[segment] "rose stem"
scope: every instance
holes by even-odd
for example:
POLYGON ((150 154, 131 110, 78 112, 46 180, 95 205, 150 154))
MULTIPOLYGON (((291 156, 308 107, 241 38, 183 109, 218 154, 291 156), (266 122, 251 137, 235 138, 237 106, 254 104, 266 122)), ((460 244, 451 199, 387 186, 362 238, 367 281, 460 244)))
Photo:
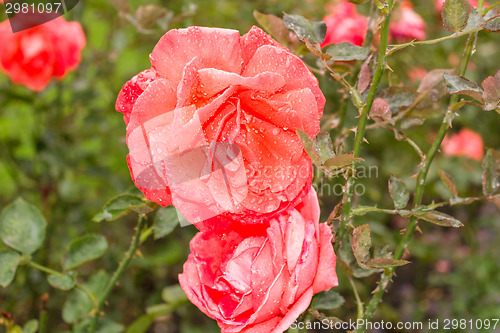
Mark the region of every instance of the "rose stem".
MULTIPOLYGON (((443 119, 436 138, 432 144, 427 154, 419 172, 417 179, 417 185, 415 195, 413 201, 413 206, 417 208, 421 203, 424 191, 426 178, 432 161, 438 150, 455 115, 454 111, 451 111, 453 105, 457 103, 459 95, 456 94, 451 97, 447 113, 443 119)), ((385 291, 395 272, 395 268, 386 268, 372 297, 365 310, 363 318, 365 323, 371 319, 385 291)), ((410 241, 417 226, 417 218, 413 215, 409 220, 406 230, 395 251, 394 259, 401 259, 410 241)), ((477 37, 477 32, 469 36, 463 58, 459 69, 457 75, 464 75, 466 71, 477 37)), ((482 8, 484 0, 479 0, 478 8, 482 8)), ((356 330, 355 333, 361 333, 366 330, 363 328, 360 330, 356 330)))
MULTIPOLYGON (((374 100, 377 90, 385 69, 386 63, 386 56, 388 41, 390 17, 393 5, 393 0, 388 0, 387 3, 388 9, 383 22, 381 33, 378 59, 375 71, 365 103, 360 114, 354 142, 354 157, 359 157, 362 143, 364 138, 365 129, 368 116, 374 100)), ((355 181, 355 171, 356 163, 353 163, 352 168, 353 172, 351 176, 347 179, 344 191, 342 217, 338 232, 338 237, 335 246, 337 251, 345 234, 348 221, 351 209, 351 203, 353 195, 353 185, 355 181)))
POLYGON ((94 310, 94 316, 90 328, 90 332, 93 333, 96 331, 97 325, 101 310, 105 304, 106 300, 118 281, 118 280, 135 254, 139 244, 140 236, 145 223, 145 214, 140 214, 139 216, 135 233, 133 237, 129 248, 122 259, 118 267, 107 284, 104 291, 99 298, 96 306, 94 310))
MULTIPOLYGON (((375 2, 371 2, 371 7, 370 7, 368 27, 364 38, 363 47, 370 47, 373 39, 373 33, 372 26, 376 25, 377 13, 377 8, 375 2)), ((348 99, 346 98, 343 102, 340 107, 339 114, 339 123, 336 129, 337 135, 342 133, 342 131, 345 125, 346 115, 347 115, 348 99)), ((352 74, 349 83, 352 87, 355 85, 357 77, 359 73, 360 67, 361 66, 357 65, 352 74)))

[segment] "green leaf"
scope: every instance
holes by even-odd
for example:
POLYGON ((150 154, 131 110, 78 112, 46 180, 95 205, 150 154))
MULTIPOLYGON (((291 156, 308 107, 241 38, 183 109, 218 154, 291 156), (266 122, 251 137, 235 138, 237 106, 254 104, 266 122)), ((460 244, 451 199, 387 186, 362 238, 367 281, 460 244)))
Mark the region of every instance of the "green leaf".
POLYGON ((324 291, 319 293, 314 297, 312 307, 313 309, 322 310, 333 310, 338 308, 344 304, 345 300, 343 296, 336 292, 332 291, 324 291))
POLYGON ((111 221, 115 220, 122 216, 127 214, 135 209, 139 209, 141 207, 146 203, 141 197, 133 195, 127 194, 122 194, 112 199, 106 203, 99 213, 95 215, 92 219, 93 222, 111 221))
POLYGON ((360 69, 360 71, 358 77, 358 87, 359 93, 363 93, 369 86, 371 81, 372 72, 371 71, 370 64, 373 57, 374 56, 369 56, 363 63, 360 69))
POLYGON ((378 244, 374 247, 373 254, 374 257, 386 258, 390 258, 392 257, 392 253, 390 250, 390 245, 387 243, 381 243, 383 244, 378 244))
POLYGON ((0 251, 0 285, 5 288, 11 283, 14 278, 16 270, 19 264, 21 259, 21 255, 14 251, 9 249, 5 249, 0 251))
POLYGON ((411 214, 422 220, 436 224, 441 226, 450 227, 454 227, 456 228, 464 226, 460 221, 449 215, 444 213, 432 210, 433 211, 412 211, 411 214))
POLYGON ((316 149, 321 159, 322 163, 324 163, 331 158, 335 156, 335 154, 333 144, 331 140, 330 134, 327 132, 319 132, 315 138, 314 139, 316 149))
POLYGON ((16 325, 14 326, 10 328, 9 327, 8 333, 23 333, 23 329, 18 325, 16 325))
POLYGON ((176 209, 173 207, 161 207, 157 212, 155 216, 153 226, 154 234, 154 238, 157 239, 164 237, 170 234, 176 227, 180 223, 178 218, 176 209))
POLYGON ((179 304, 185 302, 187 298, 184 291, 183 290, 180 285, 171 285, 173 286, 168 286, 164 288, 163 288, 161 296, 163 300, 167 303, 172 304, 179 304))
POLYGON ((381 98, 388 102, 390 106, 393 113, 397 112, 400 108, 405 107, 412 105, 416 98, 417 98, 418 94, 414 88, 408 87, 389 87, 380 91, 376 95, 377 98, 381 98))
POLYGON ((341 155, 335 156, 325 161, 324 166, 329 169, 331 170, 340 169, 352 165, 353 163, 363 161, 363 159, 361 158, 357 158, 352 155, 348 154, 343 154, 341 155))
MULTIPOLYGON (((79 289, 73 289, 69 294, 62 308, 62 318, 66 323, 71 324, 84 317, 87 316, 94 307, 93 302, 86 293, 79 289)), ((104 290, 109 276, 102 270, 92 276, 84 286, 95 295, 100 295, 104 290)))
POLYGON ((418 93, 423 93, 429 91, 433 89, 437 86, 444 80, 443 77, 443 73, 451 73, 452 71, 453 70, 445 69, 434 69, 430 71, 429 71, 422 80, 417 90, 418 93))
POLYGON ((393 176, 390 177, 389 184, 389 191, 395 207, 397 209, 404 209, 409 201, 410 194, 403 180, 393 176))
POLYGON ((500 102, 500 69, 494 76, 490 76, 483 81, 482 84, 483 89, 484 89, 482 97, 483 97, 485 105, 484 109, 487 111, 493 110, 499 106, 500 102))
POLYGON ((75 285, 75 281, 73 277, 73 276, 67 274, 63 275, 58 275, 52 274, 47 277, 48 281, 51 286, 57 289, 64 290, 64 291, 71 290, 75 285))
POLYGON ((472 8, 471 13, 470 13, 466 27, 463 29, 464 31, 473 30, 479 28, 483 26, 485 22, 485 19, 478 13, 476 9, 472 8))
POLYGON ((4 208, 0 216, 0 237, 5 244, 14 249, 26 254, 31 254, 41 247, 45 238, 46 228, 47 223, 45 219, 38 209, 21 198, 18 198, 16 201, 4 208))
POLYGON ((424 109, 432 106, 441 99, 447 94, 446 85, 443 77, 443 73, 451 73, 454 71, 450 69, 433 69, 423 78, 417 90, 420 95, 419 97, 419 101, 416 106, 417 109, 424 109))
POLYGON ((316 148, 316 142, 312 139, 311 139, 307 133, 297 128, 296 132, 301 141, 303 145, 305 150, 308 154, 312 160, 317 166, 321 166, 323 162, 322 161, 320 156, 316 148))
POLYGON ((500 153, 493 149, 488 149, 482 163, 483 172, 482 175, 482 180, 483 192, 485 196, 490 196, 494 194, 499 189, 500 185, 499 179, 500 175, 500 153))
POLYGON ((486 21, 487 22, 483 25, 483 29, 489 32, 499 32, 500 30, 500 16, 498 16, 486 21))
POLYGON ((105 237, 101 235, 86 235, 72 242, 70 246, 69 250, 65 256, 63 262, 63 267, 66 271, 74 268, 86 262, 94 260, 100 257, 104 254, 107 249, 108 245, 107 241, 105 237))
POLYGON ((372 107, 369 114, 370 118, 376 121, 377 122, 386 122, 386 121, 394 125, 395 123, 394 119, 392 118, 392 114, 389 103, 382 98, 375 98, 374 103, 373 101, 372 107))
POLYGON ((366 269, 367 267, 365 264, 367 259, 369 255, 369 251, 371 246, 371 241, 370 228, 368 224, 365 224, 354 229, 353 234, 352 244, 351 244, 353 252, 357 262, 360 267, 366 269))
POLYGON ((326 49, 325 53, 329 54, 332 58, 329 61, 344 61, 363 60, 367 59, 369 55, 371 50, 365 47, 361 47, 347 42, 336 44, 330 46, 326 49))
MULTIPOLYGON (((341 172, 343 168, 350 166, 354 162, 361 161, 363 160, 348 154, 344 154, 336 155, 331 139, 330 134, 326 132, 321 132, 313 139, 310 138, 308 134, 297 128, 297 134, 301 140, 305 150, 311 158, 315 165, 329 176, 332 176, 341 172)), ((338 153, 341 153, 343 150, 338 149, 338 153)))
POLYGON ((388 258, 384 258, 378 257, 379 258, 374 258, 369 260, 366 264, 371 267, 376 268, 386 268, 402 266, 408 264, 409 262, 405 260, 397 260, 388 258))
POLYGON ((126 333, 143 333, 147 332, 147 331, 153 322, 155 317, 151 315, 147 314, 149 315, 144 315, 135 320, 131 325, 127 328, 126 333))
MULTIPOLYGON (((125 328, 123 325, 105 318, 99 318, 97 326, 96 333, 120 333, 124 332, 125 328)), ((74 327, 73 333, 88 333, 93 318, 87 318, 74 327)))
POLYGON ((423 119, 419 117, 411 117, 404 119, 401 123, 401 129, 407 129, 414 126, 418 126, 423 124, 425 122, 424 119, 423 119))
POLYGON ((438 172, 441 179, 451 193, 452 193, 453 197, 457 197, 458 195, 458 193, 453 179, 451 175, 440 169, 438 169, 438 172))
POLYGON ((24 326, 23 329, 23 333, 35 333, 38 331, 39 323, 38 325, 38 320, 34 319, 30 319, 24 326))
POLYGON ((474 82, 462 76, 452 75, 454 74, 443 73, 443 77, 447 85, 448 93, 453 94, 460 94, 469 96, 483 103, 482 93, 482 89, 474 82))
POLYGON ((472 6, 470 4, 467 0, 446 0, 443 5, 441 15, 443 24, 446 29, 450 31, 455 32, 459 31, 466 27, 468 20, 472 10, 472 6))
POLYGON ((285 25, 282 19, 274 15, 270 14, 265 14, 255 10, 253 12, 254 17, 262 28, 280 43, 285 45, 290 42, 289 37, 290 36, 289 31, 285 25))
POLYGON ((299 15, 292 15, 284 13, 283 21, 285 25, 288 29, 293 30, 301 40, 305 39, 306 40, 313 44, 322 43, 326 35, 326 24, 321 21, 318 22, 310 21, 299 15))
POLYGON ((93 309, 93 304, 90 298, 82 291, 78 289, 74 289, 68 296, 63 306, 62 313, 62 317, 65 322, 71 324, 84 317, 93 309))

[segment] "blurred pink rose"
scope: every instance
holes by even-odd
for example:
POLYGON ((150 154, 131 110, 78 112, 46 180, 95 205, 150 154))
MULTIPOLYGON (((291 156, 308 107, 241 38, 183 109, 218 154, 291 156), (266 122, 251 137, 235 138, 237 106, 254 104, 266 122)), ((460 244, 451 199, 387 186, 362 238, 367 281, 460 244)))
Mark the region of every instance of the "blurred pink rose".
POLYGON ((478 161, 482 160, 483 156, 483 141, 481 136, 477 133, 468 129, 461 129, 457 134, 447 135, 442 143, 442 149, 444 154, 450 156, 465 156, 478 161))
POLYGON ((319 224, 319 206, 315 191, 311 189, 304 202, 291 211, 271 220, 268 229, 241 228, 238 232, 229 228, 223 235, 209 231, 199 232, 190 242, 191 253, 185 265, 183 273, 179 275, 179 281, 188 298, 203 312, 217 321, 223 332, 259 333, 263 332, 280 333, 285 331, 309 305, 313 295, 338 285, 335 269, 336 259, 331 242, 332 234, 329 226, 324 223, 319 224))
POLYGON ((418 66, 414 66, 416 67, 412 67, 408 72, 408 78, 410 82, 415 83, 421 81, 428 73, 428 72, 424 67, 418 66))
POLYGON ((152 67, 138 74, 123 86, 116 103, 116 109, 123 113, 127 129, 127 142, 130 152, 127 158, 133 181, 147 198, 164 206, 173 204, 190 223, 197 223, 225 213, 230 219, 244 217, 248 223, 260 223, 264 215, 269 218, 296 205, 309 190, 312 179, 312 163, 296 133, 299 128, 313 137, 319 132, 319 121, 325 101, 315 77, 301 60, 256 26, 241 38, 238 31, 216 28, 190 27, 186 29, 170 30, 161 38, 150 56, 152 67))
POLYGON ((345 0, 337 0, 334 5, 329 5, 328 8, 330 12, 323 20, 327 27, 326 37, 321 45, 322 47, 329 44, 336 44, 346 42, 361 46, 367 31, 368 17, 358 14, 355 5, 345 0))
POLYGON ((421 16, 414 11, 411 2, 407 1, 403 1, 400 6, 396 8, 393 12, 391 23, 389 28, 390 30, 390 37, 399 42, 416 39, 417 40, 423 40, 426 38, 425 27, 425 23, 421 16))
MULTIPOLYGON (((0 64, 3 70, 9 75, 13 82, 22 84, 35 91, 41 91, 53 77, 62 78, 67 72, 76 68, 80 61, 81 52, 86 42, 82 28, 78 22, 67 22, 61 16, 38 26, 13 33, 9 21, 0 22, 0 64)), ((22 20, 31 18, 22 15, 22 20)))

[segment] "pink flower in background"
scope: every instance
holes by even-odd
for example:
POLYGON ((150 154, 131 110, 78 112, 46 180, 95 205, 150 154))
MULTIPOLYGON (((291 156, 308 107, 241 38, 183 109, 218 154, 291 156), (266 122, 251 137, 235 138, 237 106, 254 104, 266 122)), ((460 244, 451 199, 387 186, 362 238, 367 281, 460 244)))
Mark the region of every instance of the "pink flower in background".
POLYGON ((183 273, 179 275, 179 281, 188 298, 204 313, 216 320, 224 333, 235 332, 263 332, 280 333, 285 331, 309 305, 313 295, 338 285, 335 269, 336 259, 331 242, 332 234, 328 224, 319 224, 319 206, 315 190, 311 189, 303 202, 294 209, 270 221, 268 229, 243 228, 237 231, 230 229, 221 234, 210 231, 199 232, 190 242, 191 252, 185 265, 183 273))
POLYGON ((84 34, 79 22, 67 22, 61 16, 55 19, 33 28, 13 33, 9 21, 0 22, 0 64, 3 70, 9 75, 13 82, 22 84, 35 91, 39 91, 46 87, 52 78, 62 78, 67 72, 76 68, 80 61, 81 52, 86 42, 84 34))
POLYGON ((355 5, 345 0, 340 0, 329 6, 330 14, 323 19, 327 27, 326 37, 321 45, 322 47, 329 44, 334 44, 346 42, 361 46, 364 40, 368 26, 368 19, 366 16, 358 14, 355 5))
POLYGON ((452 156, 465 156, 478 161, 482 160, 483 156, 483 146, 484 148, 482 137, 477 133, 471 130, 467 129, 461 129, 457 134, 447 135, 443 141, 442 146, 442 150, 445 155, 452 156))
MULTIPOLYGON (((330 13, 323 20, 327 27, 326 37, 321 46, 346 42, 361 46, 363 43, 368 27, 368 17, 357 13, 356 5, 345 0, 339 0, 327 6, 330 13)), ((411 2, 407 1, 403 1, 400 6, 395 9, 393 13, 392 21, 390 25, 390 37, 398 41, 403 41, 415 39, 422 40, 426 39, 425 27, 425 23, 421 16, 414 11, 411 2)))
POLYGON ((394 10, 391 23, 389 28, 390 37, 400 42, 408 40, 423 40, 426 38, 425 27, 425 23, 421 16, 414 11, 411 2, 407 1, 403 1, 399 7, 394 10))
POLYGON ((147 198, 164 206, 173 204, 190 223, 197 223, 222 214, 230 219, 244 217, 247 223, 261 223, 263 216, 269 218, 296 205, 309 190, 312 179, 312 163, 295 132, 299 128, 313 137, 319 132, 319 121, 325 101, 317 80, 302 61, 256 26, 241 38, 238 31, 216 28, 190 27, 186 29, 171 30, 162 37, 150 56, 152 67, 138 74, 123 86, 116 103, 116 109, 123 113, 127 129, 127 142, 130 152, 127 158, 133 181, 147 198))
POLYGON ((414 66, 416 67, 412 67, 408 72, 408 78, 410 82, 415 83, 421 81, 428 73, 428 72, 424 67, 418 66, 414 66))

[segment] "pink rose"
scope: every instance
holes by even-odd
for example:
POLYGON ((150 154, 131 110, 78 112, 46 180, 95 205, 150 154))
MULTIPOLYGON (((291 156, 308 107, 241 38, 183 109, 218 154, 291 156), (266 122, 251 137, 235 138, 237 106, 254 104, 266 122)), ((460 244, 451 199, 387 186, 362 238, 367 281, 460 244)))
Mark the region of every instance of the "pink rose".
POLYGON ((327 27, 326 37, 321 45, 322 47, 329 44, 336 44, 346 42, 361 46, 363 43, 368 27, 368 17, 358 14, 355 5, 345 0, 338 0, 335 5, 330 5, 329 8, 330 14, 323 19, 327 27))
POLYGON ((128 163, 134 182, 147 198, 164 206, 173 204, 190 223, 197 223, 222 214, 230 218, 244 217, 248 223, 260 223, 263 215, 270 218, 280 212, 295 206, 309 190, 312 178, 312 163, 295 132, 299 128, 313 137, 319 132, 319 121, 325 100, 318 86, 318 81, 301 60, 256 26, 240 38, 239 31, 215 28, 190 27, 186 29, 170 30, 161 38, 150 56, 152 67, 138 74, 123 86, 116 103, 116 109, 123 113, 127 125, 128 163))
POLYGON ((407 75, 410 82, 415 83, 421 81, 428 73, 428 72, 424 67, 418 66, 414 66, 416 67, 413 67, 409 70, 407 75))
MULTIPOLYGON (((85 36, 79 22, 67 22, 61 16, 41 25, 25 30, 13 33, 9 21, 0 22, 0 64, 3 69, 11 78, 13 82, 22 84, 35 91, 41 91, 53 77, 62 78, 67 72, 76 68, 80 61, 81 51, 85 45, 85 36)), ((31 19, 25 15, 19 19, 28 20, 31 19)), ((14 21, 19 16, 14 16, 14 21)))
POLYGON ((447 135, 442 143, 442 149, 444 154, 448 156, 465 156, 478 161, 481 161, 483 157, 483 146, 484 148, 482 137, 477 133, 468 129, 461 129, 458 134, 447 135))
POLYGON ((394 10, 391 23, 389 28, 390 30, 390 36, 397 41, 401 42, 414 39, 419 40, 423 40, 426 38, 425 27, 425 23, 421 16, 414 11, 411 2, 407 1, 403 1, 400 7, 394 10))
POLYGON ((335 269, 336 259, 331 242, 332 234, 329 226, 324 223, 319 224, 319 206, 315 191, 311 189, 302 203, 294 209, 270 221, 268 229, 240 228, 237 232, 229 228, 223 235, 210 231, 199 232, 190 242, 191 253, 185 265, 183 273, 179 275, 179 281, 188 298, 203 312, 218 322, 222 332, 259 333, 263 332, 280 333, 285 331, 309 305, 313 295, 338 285, 335 269))

